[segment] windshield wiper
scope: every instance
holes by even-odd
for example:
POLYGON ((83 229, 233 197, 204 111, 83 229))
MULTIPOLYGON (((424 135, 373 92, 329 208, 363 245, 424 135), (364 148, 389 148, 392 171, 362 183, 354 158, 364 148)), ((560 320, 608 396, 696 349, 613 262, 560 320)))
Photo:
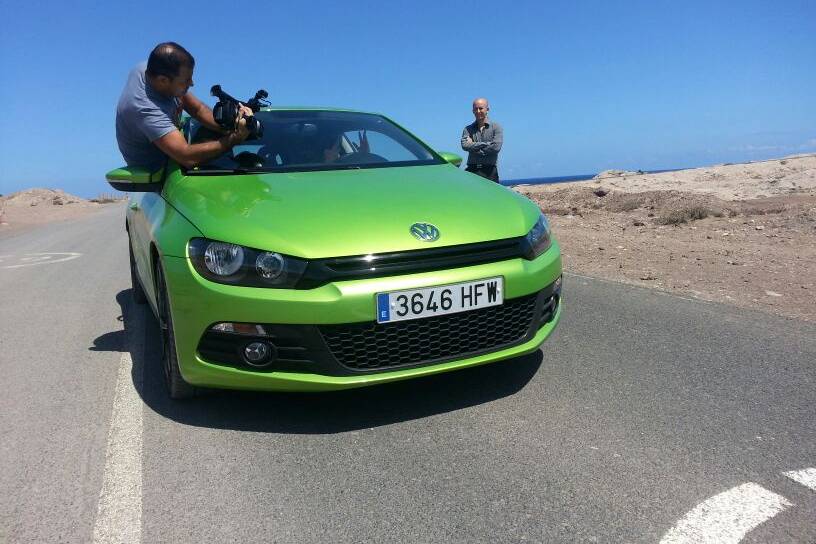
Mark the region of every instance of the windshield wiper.
POLYGON ((218 168, 204 169, 200 168, 198 169, 191 169, 187 171, 187 175, 196 175, 229 174, 248 174, 263 173, 263 171, 259 170, 243 168, 218 168))

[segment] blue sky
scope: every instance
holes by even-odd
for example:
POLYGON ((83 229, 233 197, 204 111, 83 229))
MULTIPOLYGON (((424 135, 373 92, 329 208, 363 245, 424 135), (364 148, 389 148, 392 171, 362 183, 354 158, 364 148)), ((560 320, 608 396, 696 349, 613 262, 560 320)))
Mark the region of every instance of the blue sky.
POLYGON ((173 39, 188 48, 197 58, 194 93, 211 105, 208 89, 217 82, 239 98, 265 87, 274 104, 341 106, 385 113, 440 150, 457 151, 462 126, 471 121, 470 100, 483 95, 491 100, 491 115, 506 128, 499 169, 504 179, 591 173, 610 168, 659 169, 751 160, 816 151, 816 1, 651 1, 382 2, 226 3, 192 2, 0 2, 4 21, 0 41, 0 194, 34 186, 57 187, 87 197, 109 190, 103 173, 123 163, 114 138, 114 108, 128 71, 159 42, 173 39))

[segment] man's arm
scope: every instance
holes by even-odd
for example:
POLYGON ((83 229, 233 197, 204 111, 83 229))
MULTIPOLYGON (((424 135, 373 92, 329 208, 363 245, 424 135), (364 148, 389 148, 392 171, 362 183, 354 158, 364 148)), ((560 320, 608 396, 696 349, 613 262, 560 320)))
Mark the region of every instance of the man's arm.
POLYGON ((461 140, 461 146, 464 151, 469 152, 473 149, 474 143, 466 127, 463 130, 461 140))
POLYGON ((187 92, 181 99, 182 106, 189 115, 197 120, 203 125, 219 133, 224 133, 224 130, 215 122, 211 109, 191 93, 187 92))
POLYGON ((498 154, 502 147, 503 143, 503 130, 500 124, 494 124, 494 135, 493 140, 482 150, 486 153, 494 154, 498 154))
POLYGON ((195 167, 223 154, 239 143, 245 140, 248 135, 245 119, 241 119, 235 132, 230 133, 217 140, 193 144, 188 144, 182 134, 177 130, 172 131, 153 142, 160 150, 180 164, 188 168, 195 167))

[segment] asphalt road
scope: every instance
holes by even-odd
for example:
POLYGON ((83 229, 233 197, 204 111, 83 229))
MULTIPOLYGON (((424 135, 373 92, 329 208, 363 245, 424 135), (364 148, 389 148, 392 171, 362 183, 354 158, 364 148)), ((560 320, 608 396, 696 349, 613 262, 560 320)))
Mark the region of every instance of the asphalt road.
POLYGON ((816 328, 812 324, 570 275, 565 280, 565 314, 555 335, 533 356, 427 379, 335 394, 291 395, 222 392, 180 403, 167 400, 161 383, 158 337, 149 308, 131 304, 123 205, 113 205, 90 217, 0 237, 0 542, 100 542, 108 540, 155 542, 657 542, 816 542, 816 476, 816 442, 816 328))

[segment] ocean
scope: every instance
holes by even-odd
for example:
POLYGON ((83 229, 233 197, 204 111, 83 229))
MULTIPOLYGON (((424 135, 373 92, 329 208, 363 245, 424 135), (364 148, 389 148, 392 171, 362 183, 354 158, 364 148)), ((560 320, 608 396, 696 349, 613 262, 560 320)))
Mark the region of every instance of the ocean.
POLYGON ((590 180, 597 174, 587 174, 585 175, 557 176, 549 177, 541 177, 517 179, 505 180, 501 180, 500 183, 505 186, 510 186, 526 184, 530 185, 547 184, 590 180))
MULTIPOLYGON (((526 184, 528 185, 549 184, 590 180, 597 174, 584 174, 582 175, 544 177, 540 177, 505 180, 501 180, 500 183, 505 186, 510 186, 526 184)), ((682 169, 662 169, 660 170, 654 170, 642 171, 642 173, 652 174, 677 171, 682 169)))

